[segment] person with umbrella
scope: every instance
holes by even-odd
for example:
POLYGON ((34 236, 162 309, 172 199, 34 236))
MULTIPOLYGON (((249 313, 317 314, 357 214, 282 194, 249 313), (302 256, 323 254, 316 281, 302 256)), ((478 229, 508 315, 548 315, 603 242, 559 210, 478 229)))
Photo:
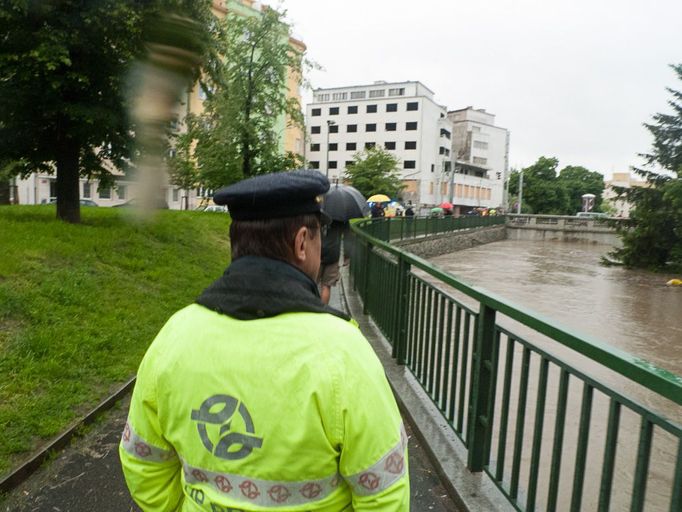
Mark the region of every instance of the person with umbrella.
POLYGON ((365 217, 368 209, 365 199, 359 191, 351 186, 335 184, 324 197, 324 210, 331 217, 332 221, 323 237, 322 246, 321 264, 318 279, 318 283, 320 287, 320 295, 324 304, 328 304, 331 296, 331 288, 337 284, 340 275, 339 266, 342 239, 343 240, 344 256, 346 260, 350 257, 349 230, 349 219, 365 217))

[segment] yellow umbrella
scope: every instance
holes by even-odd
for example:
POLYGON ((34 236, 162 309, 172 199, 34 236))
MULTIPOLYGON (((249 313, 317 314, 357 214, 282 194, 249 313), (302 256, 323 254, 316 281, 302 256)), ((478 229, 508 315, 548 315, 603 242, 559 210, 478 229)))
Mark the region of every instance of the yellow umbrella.
POLYGON ((370 202, 378 202, 380 203, 385 202, 389 202, 391 201, 390 197, 387 196, 383 194, 376 194, 370 197, 369 197, 367 201, 370 202))

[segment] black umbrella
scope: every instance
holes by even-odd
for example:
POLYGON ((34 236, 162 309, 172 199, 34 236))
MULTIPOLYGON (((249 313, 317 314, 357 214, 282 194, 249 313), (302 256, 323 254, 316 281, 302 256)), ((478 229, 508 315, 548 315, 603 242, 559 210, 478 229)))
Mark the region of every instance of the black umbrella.
POLYGON ((346 221, 350 219, 365 217, 369 212, 369 208, 364 197, 358 190, 351 186, 346 185, 334 184, 326 194, 324 198, 323 210, 334 220, 339 221, 346 221))

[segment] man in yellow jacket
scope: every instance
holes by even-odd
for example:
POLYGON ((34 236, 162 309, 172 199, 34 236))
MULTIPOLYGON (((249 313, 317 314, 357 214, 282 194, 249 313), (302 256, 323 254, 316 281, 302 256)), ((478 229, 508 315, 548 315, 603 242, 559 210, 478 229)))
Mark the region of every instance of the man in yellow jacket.
POLYGON ((259 176, 218 191, 213 201, 228 205, 233 221, 230 228, 232 264, 193 304, 174 314, 156 337, 141 363, 119 452, 125 477, 133 498, 145 512, 178 511, 236 512, 241 511, 409 511, 409 484, 407 466, 407 441, 401 419, 380 362, 354 323, 344 314, 322 303, 314 281, 319 271, 321 231, 326 218, 320 207, 322 195, 329 189, 328 180, 317 171, 296 171, 259 176))

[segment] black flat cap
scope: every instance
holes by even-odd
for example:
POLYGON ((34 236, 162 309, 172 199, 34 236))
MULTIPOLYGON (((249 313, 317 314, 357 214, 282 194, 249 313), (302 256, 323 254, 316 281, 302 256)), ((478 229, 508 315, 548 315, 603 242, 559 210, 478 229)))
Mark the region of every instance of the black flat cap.
POLYGON ((231 216, 235 220, 256 220, 297 216, 298 215, 320 213, 325 224, 328 218, 321 209, 323 196, 330 188, 329 180, 318 171, 310 170, 287 171, 257 176, 220 189, 214 194, 213 201, 219 205, 227 205, 231 216))

